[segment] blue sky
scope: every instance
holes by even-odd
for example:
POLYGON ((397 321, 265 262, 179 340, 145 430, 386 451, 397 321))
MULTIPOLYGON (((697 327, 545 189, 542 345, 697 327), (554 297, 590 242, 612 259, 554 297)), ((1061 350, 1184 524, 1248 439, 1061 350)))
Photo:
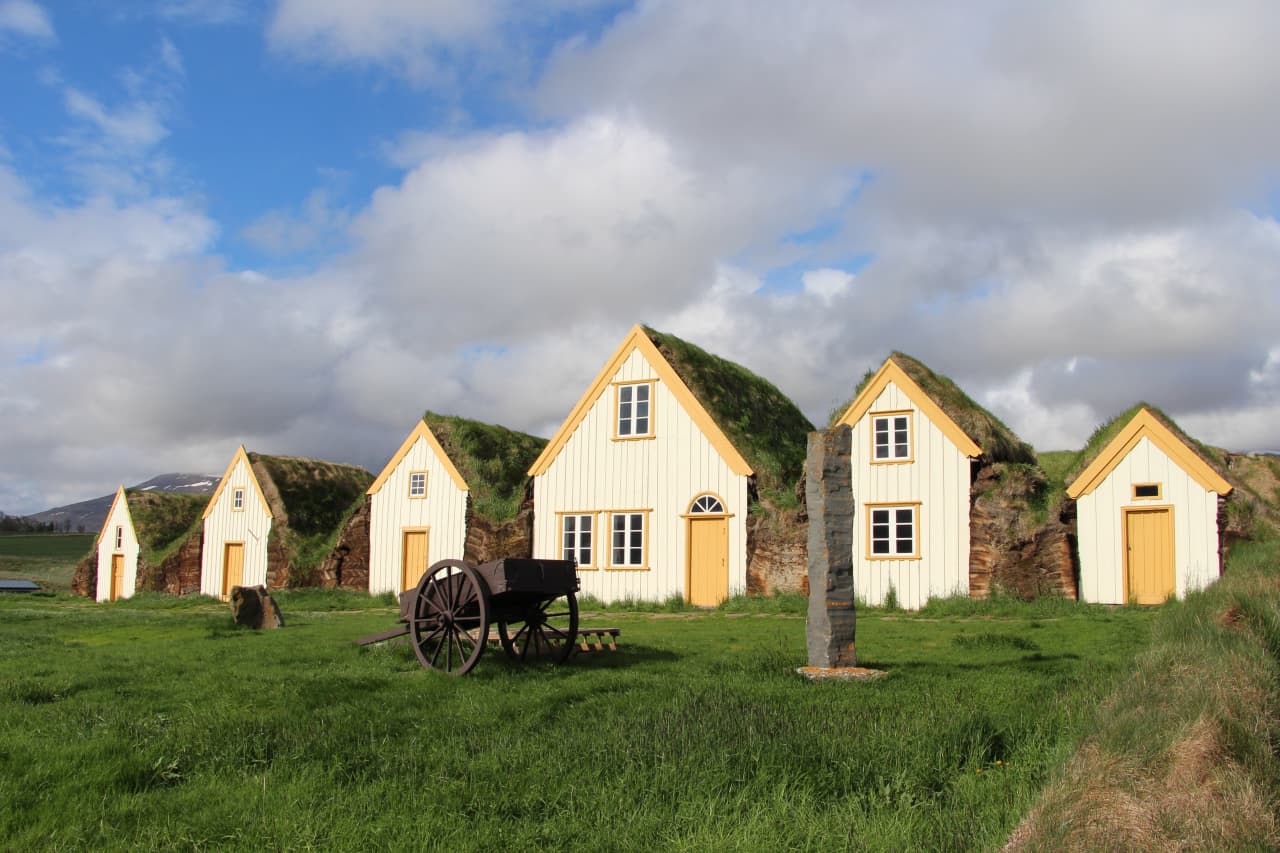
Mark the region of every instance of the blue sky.
POLYGON ((174 470, 219 472, 238 443, 265 452, 321 456, 378 469, 426 407, 549 435, 626 330, 637 321, 676 333, 765 374, 819 421, 889 350, 902 349, 952 377, 1039 448, 1078 447, 1097 424, 1141 398, 1162 406, 1198 437, 1238 450, 1280 448, 1280 227, 1276 220, 1280 10, 1266 2, 1226 2, 1207 7, 1085 2, 1055 6, 814 1, 810 4, 469 0, 69 2, 0 1, 0 297, 0 511, 31 512, 174 470))

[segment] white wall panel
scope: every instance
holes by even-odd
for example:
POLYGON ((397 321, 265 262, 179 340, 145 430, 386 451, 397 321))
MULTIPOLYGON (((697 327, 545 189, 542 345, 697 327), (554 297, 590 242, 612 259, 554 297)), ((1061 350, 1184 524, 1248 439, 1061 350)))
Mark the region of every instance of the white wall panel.
POLYGON ((1123 509, 1170 505, 1173 511, 1176 593, 1181 598, 1190 590, 1200 589, 1217 579, 1219 572, 1217 516, 1218 493, 1206 490, 1178 464, 1144 436, 1091 493, 1081 496, 1077 504, 1078 541, 1081 573, 1080 594, 1082 601, 1121 605, 1128 599, 1124 586, 1124 546, 1123 509), (1162 488, 1162 498, 1134 501, 1132 487, 1139 483, 1160 483, 1162 488))
POLYGON ((213 596, 222 596, 223 565, 226 543, 244 543, 244 567, 243 582, 245 586, 266 585, 268 536, 271 528, 272 518, 260 500, 250 468, 245 459, 240 459, 230 472, 216 502, 204 521, 204 539, 201 567, 201 593, 213 596), (243 510, 233 510, 233 495, 236 488, 244 488, 243 510))
POLYGON ((446 558, 462 559, 465 545, 467 491, 458 488, 440 459, 425 438, 419 437, 370 501, 370 593, 400 592, 404 533, 408 529, 428 529, 427 565, 446 558), (424 499, 409 498, 410 473, 427 471, 427 493, 424 499))
POLYGON ((969 594, 970 507, 970 462, 942 431, 930 421, 892 381, 851 429, 854 512, 853 551, 855 594, 867 604, 882 605, 891 586, 901 607, 918 610, 932 597, 969 594), (919 502, 919 559, 868 559, 866 504, 919 502), (872 417, 881 412, 911 411, 914 461, 901 463, 872 464, 872 417))
MULTIPOLYGON (((742 594, 746 589, 746 550, 747 476, 735 475, 667 387, 658 380, 653 388, 654 439, 614 441, 614 388, 607 386, 545 472, 535 478, 534 556, 544 558, 560 558, 559 512, 626 510, 653 510, 649 515, 648 571, 608 569, 607 515, 598 516, 596 570, 584 567, 579 572, 583 592, 608 602, 627 598, 654 601, 677 595, 686 596, 686 520, 681 518, 696 495, 711 491, 721 497, 731 517, 728 526, 729 595, 742 594)), ((617 382, 657 379, 657 374, 638 350, 631 353, 611 380, 617 382)))
POLYGON ((127 500, 122 499, 115 502, 102 530, 97 547, 98 573, 95 599, 100 602, 110 600, 111 586, 111 566, 113 554, 123 554, 122 598, 132 597, 136 590, 139 544, 127 505, 127 500), (115 547, 117 526, 122 529, 122 545, 119 549, 115 547))

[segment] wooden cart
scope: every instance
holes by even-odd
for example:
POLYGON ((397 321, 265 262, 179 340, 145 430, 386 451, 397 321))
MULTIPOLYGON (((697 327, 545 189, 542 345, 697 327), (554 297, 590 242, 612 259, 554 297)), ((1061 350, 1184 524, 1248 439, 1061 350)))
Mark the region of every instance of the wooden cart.
POLYGON ((496 623, 498 639, 507 655, 514 660, 564 662, 572 652, 578 632, 577 575, 573 561, 506 558, 475 566, 458 559, 441 560, 429 566, 416 588, 400 594, 401 627, 356 641, 362 645, 408 635, 417 657, 424 667, 456 675, 466 674, 478 663, 487 645, 491 626, 496 623))

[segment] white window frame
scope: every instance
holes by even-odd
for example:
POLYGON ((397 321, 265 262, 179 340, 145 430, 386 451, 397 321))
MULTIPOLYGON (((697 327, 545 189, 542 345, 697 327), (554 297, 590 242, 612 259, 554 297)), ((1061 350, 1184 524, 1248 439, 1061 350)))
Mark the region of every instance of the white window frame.
POLYGON ((654 412, 655 380, 642 380, 614 383, 614 440, 625 440, 648 439, 654 437, 654 412), (637 398, 644 395, 643 401, 637 398))
POLYGON ((408 481, 408 497, 411 499, 425 499, 427 495, 428 476, 428 472, 424 471, 410 471, 408 481), (415 492, 415 478, 420 478, 421 489, 415 492))
POLYGON ((873 413, 871 417, 870 439, 871 443, 871 460, 873 464, 909 463, 914 460, 913 412, 909 410, 873 413), (882 435, 888 440, 884 445, 878 441, 882 435), (880 457, 879 451, 883 447, 888 454, 880 457), (884 429, 880 430, 883 423, 884 429))
POLYGON ((609 513, 608 565, 610 569, 623 570, 647 570, 648 566, 647 558, 649 537, 648 510, 616 510, 609 513), (623 537, 621 546, 617 545, 619 533, 623 537), (634 544, 634 537, 638 534, 640 544, 634 544), (622 552, 620 561, 618 551, 622 552))
POLYGON ((596 512, 560 513, 560 547, 561 559, 575 560, 579 569, 594 569, 596 565, 595 558, 598 539, 598 526, 596 522, 596 512), (584 521, 588 526, 588 530, 583 528, 584 521))
POLYGON ((121 525, 117 525, 115 532, 115 544, 114 546, 116 550, 121 550, 123 546, 123 528, 121 525))
POLYGON ((244 507, 245 489, 242 487, 234 487, 232 490, 232 511, 243 511, 244 507))
POLYGON ((867 517, 866 532, 866 555, 868 560, 895 560, 920 559, 921 553, 920 541, 921 529, 921 504, 917 502, 901 503, 880 503, 864 505, 867 517), (910 551, 901 550, 903 539, 899 527, 905 523, 910 525, 910 551), (876 551, 876 545, 881 542, 888 544, 888 551, 876 551), (876 517, 878 513, 888 513, 887 518, 879 521, 876 517), (909 512, 909 517, 905 522, 900 513, 909 512), (887 528, 882 534, 878 528, 887 528))

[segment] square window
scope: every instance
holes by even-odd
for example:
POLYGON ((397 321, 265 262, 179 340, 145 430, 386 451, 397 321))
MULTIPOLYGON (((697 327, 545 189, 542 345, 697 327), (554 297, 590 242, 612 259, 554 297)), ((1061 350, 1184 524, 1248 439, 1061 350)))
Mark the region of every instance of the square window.
POLYGON ((911 461, 913 457, 911 442, 911 414, 906 412, 877 415, 872 416, 872 462, 892 462, 911 461))
POLYGON ((612 515, 611 565, 617 567, 642 567, 645 563, 645 513, 616 513, 612 515))
POLYGON ((652 421, 651 414, 652 382, 617 384, 615 392, 616 413, 615 434, 617 438, 644 438, 652 436, 651 425, 652 421))
POLYGON ((567 514, 562 516, 562 559, 575 561, 581 567, 590 567, 594 566, 593 555, 593 514, 567 514))
POLYGON ((903 505, 874 505, 868 508, 868 557, 882 559, 919 558, 918 535, 919 528, 918 519, 919 506, 915 504, 903 505))
POLYGON ((426 495, 427 473, 422 471, 410 472, 409 481, 409 498, 424 498, 426 495))

